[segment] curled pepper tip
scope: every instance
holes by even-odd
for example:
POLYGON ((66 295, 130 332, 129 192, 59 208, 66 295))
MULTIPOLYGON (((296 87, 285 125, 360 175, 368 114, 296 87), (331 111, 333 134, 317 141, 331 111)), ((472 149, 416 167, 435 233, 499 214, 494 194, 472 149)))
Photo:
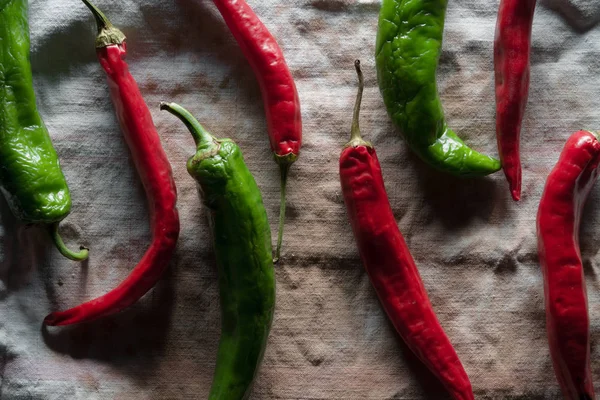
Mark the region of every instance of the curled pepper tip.
POLYGON ((57 322, 54 316, 54 313, 51 313, 44 318, 43 323, 44 325, 51 326, 56 326, 57 324, 57 322))
POLYGON ((516 189, 513 189, 511 192, 513 200, 516 201, 520 201, 520 190, 516 189))
POLYGON ((52 312, 45 317, 43 321, 43 324, 47 326, 61 326, 68 325, 74 322, 72 316, 66 317, 63 312, 52 312))
POLYGON ((89 256, 89 249, 84 246, 80 246, 79 252, 75 252, 67 248, 59 233, 59 223, 55 223, 49 226, 51 236, 54 243, 56 247, 62 255, 71 260, 76 261, 82 261, 86 260, 89 256))

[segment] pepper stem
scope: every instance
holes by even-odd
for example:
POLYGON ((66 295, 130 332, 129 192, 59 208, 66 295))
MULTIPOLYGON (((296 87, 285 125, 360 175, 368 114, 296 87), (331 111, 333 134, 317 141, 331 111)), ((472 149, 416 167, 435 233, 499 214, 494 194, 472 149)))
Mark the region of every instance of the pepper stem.
POLYGON ((291 163, 280 163, 280 186, 280 209, 279 220, 278 235, 276 251, 275 256, 273 260, 274 264, 278 262, 280 258, 285 221, 286 207, 286 195, 287 179, 289 170, 291 163))
POLYGON ((357 95, 354 107, 353 117, 351 131, 351 137, 350 142, 358 141, 362 140, 360 131, 359 122, 359 117, 362 99, 364 88, 364 80, 363 75, 360 64, 360 60, 355 60, 354 64, 358 77, 359 83, 357 95))
POLYGON ((96 48, 102 48, 111 45, 118 45, 124 42, 125 36, 120 30, 113 26, 104 13, 88 0, 82 0, 85 5, 90 9, 96 21, 98 31, 98 35, 96 39, 96 48))
POLYGON ((59 223, 57 222, 49 225, 49 231, 53 241, 56 247, 62 255, 71 260, 76 261, 83 261, 87 259, 89 254, 89 250, 84 246, 80 246, 80 252, 75 252, 67 248, 61 237, 59 233, 59 223))
POLYGON ((197 147, 211 143, 215 141, 215 139, 197 120, 191 113, 181 106, 175 103, 160 102, 160 110, 165 110, 177 117, 184 123, 192 135, 197 147))

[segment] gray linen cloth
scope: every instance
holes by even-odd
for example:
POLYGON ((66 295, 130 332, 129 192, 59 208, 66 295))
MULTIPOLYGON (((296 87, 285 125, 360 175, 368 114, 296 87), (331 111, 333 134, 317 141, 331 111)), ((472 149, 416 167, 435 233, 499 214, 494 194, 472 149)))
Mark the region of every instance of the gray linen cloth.
MULTIPOLYGON (((600 2, 589 0, 540 0, 534 22, 530 100, 522 132, 523 200, 513 203, 502 172, 485 179, 459 180, 434 171, 411 154, 387 115, 377 87, 373 55, 380 2, 376 0, 248 0, 279 42, 299 88, 304 126, 304 147, 290 174, 287 223, 282 261, 277 267, 277 309, 268 347, 253 393, 253 399, 445 399, 448 395, 401 341, 384 314, 360 262, 340 192, 337 157, 348 138, 357 83, 352 60, 361 58, 367 83, 362 112, 362 131, 378 151, 390 200, 399 225, 414 256, 438 316, 470 376, 477 399, 561 399, 552 368, 545 331, 542 279, 536 251, 535 218, 543 185, 567 137, 577 129, 599 129, 600 61, 600 2)), ((194 151, 192 138, 176 118, 158 109, 159 100, 175 101, 187 107, 216 136, 236 139, 261 189, 275 240, 279 195, 279 176, 269 148, 261 96, 255 77, 211 0, 97 0, 97 5, 128 35, 129 65, 151 110, 176 177, 182 226, 177 252, 163 281, 135 306, 117 316, 82 326, 43 330, 40 322, 49 311, 71 307, 113 289, 130 271, 151 241, 145 196, 114 115, 105 79, 94 52, 95 25, 89 11, 77 0, 31 0, 30 7, 33 70, 39 107, 51 134, 73 195, 73 211, 62 225, 63 237, 72 248, 82 243, 91 248, 89 262, 80 265, 60 257, 43 229, 21 227, 1 201, 0 266, 0 399, 201 399, 207 396, 214 367, 220 324, 216 271, 206 214, 184 162, 194 151)), ((498 0, 450 0, 438 81, 449 123, 470 146, 496 156, 492 51, 498 0)), ((581 246, 588 286, 594 376, 600 384, 600 299, 599 294, 600 186, 591 193, 582 223, 581 246)))

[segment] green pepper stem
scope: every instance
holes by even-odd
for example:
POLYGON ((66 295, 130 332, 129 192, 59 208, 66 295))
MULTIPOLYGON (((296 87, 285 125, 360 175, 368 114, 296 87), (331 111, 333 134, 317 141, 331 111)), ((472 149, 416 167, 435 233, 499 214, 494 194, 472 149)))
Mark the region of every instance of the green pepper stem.
POLYGON ((177 117, 184 123, 192 135, 197 147, 211 143, 215 141, 215 139, 197 120, 189 111, 175 103, 160 102, 160 110, 165 110, 177 117))
POLYGON ((287 179, 289 170, 291 163, 280 163, 280 177, 281 181, 280 194, 280 209, 279 220, 278 235, 276 251, 273 261, 275 263, 279 262, 282 244, 283 234, 285 222, 286 206, 286 195, 287 179))
POLYGON ((54 243, 57 248, 62 255, 69 259, 76 261, 83 261, 87 259, 89 254, 89 250, 84 246, 80 246, 80 252, 75 252, 67 248, 62 239, 59 233, 59 223, 57 222, 49 225, 49 230, 54 243))
POLYGON ((112 24, 100 9, 99 9, 93 4, 87 0, 82 0, 85 5, 89 8, 95 18, 98 29, 99 34, 102 30, 112 26, 112 24))
POLYGON ((358 77, 359 83, 357 95, 354 107, 353 118, 351 130, 351 135, 350 142, 358 141, 362 141, 360 129, 359 124, 359 117, 362 99, 364 88, 364 80, 363 75, 360 64, 360 60, 355 60, 354 64, 358 77))
POLYGON ((125 39, 125 35, 120 30, 113 26, 104 13, 88 0, 82 0, 85 5, 90 9, 96 21, 98 31, 98 35, 96 39, 96 47, 99 48, 106 47, 110 45, 117 45, 123 43, 125 39))

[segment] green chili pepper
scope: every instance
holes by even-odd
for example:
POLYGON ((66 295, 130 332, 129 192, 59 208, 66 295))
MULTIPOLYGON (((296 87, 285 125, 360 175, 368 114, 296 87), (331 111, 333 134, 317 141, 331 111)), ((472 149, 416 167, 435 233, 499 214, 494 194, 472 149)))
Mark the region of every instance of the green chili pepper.
POLYGON ((245 164, 240 148, 230 139, 216 139, 206 131, 190 113, 178 105, 161 103, 161 109, 169 111, 183 121, 192 134, 197 146, 197 153, 187 161, 187 170, 199 184, 204 203, 210 210, 210 224, 212 229, 218 269, 222 320, 222 329, 217 358, 217 364, 209 399, 230 400, 245 399, 249 396, 253 381, 263 356, 273 316, 275 303, 275 283, 271 243, 271 233, 260 191, 252 175, 245 164))
POLYGON ((379 18, 379 25, 376 48, 376 61, 378 76, 378 83, 389 114, 400 130, 410 148, 426 162, 438 169, 459 176, 482 176, 498 171, 501 167, 499 161, 470 149, 448 126, 445 120, 442 105, 438 95, 436 80, 436 71, 441 50, 447 0, 383 0, 379 18))
POLYGON ((30 224, 36 223, 47 224, 56 246, 63 255, 74 260, 84 260, 88 255, 88 250, 83 248, 77 254, 66 248, 58 233, 58 223, 69 214, 71 206, 70 193, 47 130, 38 112, 33 88, 31 67, 29 57, 30 46, 28 20, 28 0, 0 0, 0 184, 13 214, 24 222, 30 224))

